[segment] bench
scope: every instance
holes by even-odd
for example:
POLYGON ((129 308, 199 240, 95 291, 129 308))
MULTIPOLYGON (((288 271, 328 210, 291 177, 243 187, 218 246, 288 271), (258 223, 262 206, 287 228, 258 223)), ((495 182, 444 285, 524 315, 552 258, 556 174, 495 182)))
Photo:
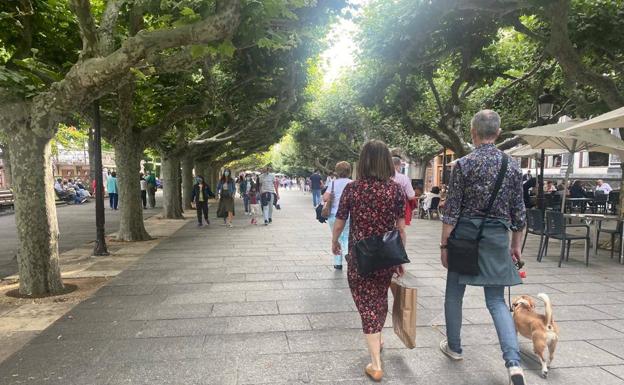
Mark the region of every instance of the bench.
POLYGON ((7 189, 3 189, 1 190, 0 191, 0 211, 1 211, 6 208, 14 208, 14 196, 12 191, 7 189))

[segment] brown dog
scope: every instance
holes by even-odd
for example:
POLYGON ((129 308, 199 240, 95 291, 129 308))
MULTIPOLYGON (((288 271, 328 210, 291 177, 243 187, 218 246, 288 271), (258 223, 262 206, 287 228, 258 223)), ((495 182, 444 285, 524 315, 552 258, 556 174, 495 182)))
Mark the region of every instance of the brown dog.
POLYGON ((553 359, 558 339, 559 329, 552 316, 552 305, 548 296, 543 293, 541 293, 536 296, 543 301, 545 305, 545 315, 535 313, 535 302, 532 297, 524 295, 515 298, 512 305, 513 309, 513 317, 518 333, 527 338, 532 340, 533 344, 534 352, 538 357, 542 365, 542 377, 546 378, 548 373, 548 369, 553 359), (548 349, 548 360, 546 360, 545 349, 548 349))

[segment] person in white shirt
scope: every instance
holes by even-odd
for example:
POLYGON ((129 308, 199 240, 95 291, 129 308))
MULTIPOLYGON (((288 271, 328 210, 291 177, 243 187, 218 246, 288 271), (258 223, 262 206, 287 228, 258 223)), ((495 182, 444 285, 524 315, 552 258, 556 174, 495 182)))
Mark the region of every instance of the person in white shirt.
POLYGON ((276 201, 279 200, 279 192, 278 190, 279 182, 271 171, 271 167, 267 166, 264 173, 259 177, 261 198, 261 205, 264 218, 264 224, 267 225, 272 222, 272 218, 273 206, 276 201))
POLYGON ((609 184, 604 182, 601 178, 597 182, 596 192, 597 191, 602 191, 607 195, 613 190, 609 184))
MULTIPOLYGON (((333 233, 334 225, 336 221, 336 213, 337 213, 342 193, 347 184, 352 180, 348 178, 351 174, 351 166, 348 162, 343 161, 336 163, 335 170, 335 178, 328 178, 326 184, 327 189, 322 198, 324 202, 329 202, 332 192, 334 195, 330 210, 330 214, 327 220, 330 228, 330 232, 333 233)), ((338 240, 341 246, 341 253, 338 255, 334 255, 334 259, 333 263, 336 270, 342 270, 342 261, 348 251, 349 223, 349 220, 347 220, 344 228, 338 240)))

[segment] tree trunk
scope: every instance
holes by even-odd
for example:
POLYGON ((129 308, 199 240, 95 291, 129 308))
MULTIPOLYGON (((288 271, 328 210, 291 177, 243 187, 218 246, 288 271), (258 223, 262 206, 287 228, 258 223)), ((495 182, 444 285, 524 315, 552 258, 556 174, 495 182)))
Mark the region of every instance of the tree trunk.
MULTIPOLYGON (((90 176, 89 185, 89 191, 91 188, 92 184, 96 177, 95 160, 94 135, 94 128, 89 125, 88 134, 88 143, 89 165, 90 176)), ((95 191, 92 191, 92 193, 95 197, 95 191)))
POLYGON ((131 129, 127 130, 120 130, 120 137, 114 142, 115 154, 115 160, 117 168, 119 189, 120 209, 120 222, 119 229, 117 233, 117 239, 124 241, 142 241, 151 239, 145 228, 144 224, 139 175, 140 171, 140 164, 143 147, 137 134, 131 129))
POLYGON ((56 211, 55 197, 51 158, 51 148, 49 139, 43 139, 34 135, 31 130, 25 130, 21 135, 9 135, 9 145, 13 163, 13 186, 15 198, 15 216, 18 238, 18 263, 20 280, 19 285, 20 294, 40 296, 60 293, 64 288, 60 275, 58 242, 59 232, 56 211))
POLYGON ((161 158, 161 171, 163 183, 163 218, 170 219, 183 219, 182 213, 179 184, 180 172, 180 163, 179 158, 171 156, 163 151, 161 158))
POLYGON ((186 210, 192 210, 191 203, 193 184, 193 159, 189 156, 184 156, 182 164, 182 184, 183 194, 182 192, 183 200, 183 208, 186 210))
POLYGON ((12 174, 11 155, 8 146, 5 146, 2 148, 3 152, 3 160, 4 174, 5 188, 11 188, 12 182, 12 174))

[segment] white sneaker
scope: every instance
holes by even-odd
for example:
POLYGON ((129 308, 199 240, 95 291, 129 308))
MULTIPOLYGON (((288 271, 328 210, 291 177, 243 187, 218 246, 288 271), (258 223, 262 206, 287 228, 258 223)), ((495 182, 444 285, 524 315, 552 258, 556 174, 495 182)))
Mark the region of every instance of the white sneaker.
POLYGON ((448 341, 446 339, 442 341, 441 341, 439 346, 441 351, 448 357, 454 361, 458 361, 463 360, 463 355, 460 353, 455 352, 450 349, 448 345, 448 341))
POLYGON ((508 368, 509 375, 510 379, 510 385, 526 385, 524 374, 522 369, 518 366, 513 366, 508 368))

